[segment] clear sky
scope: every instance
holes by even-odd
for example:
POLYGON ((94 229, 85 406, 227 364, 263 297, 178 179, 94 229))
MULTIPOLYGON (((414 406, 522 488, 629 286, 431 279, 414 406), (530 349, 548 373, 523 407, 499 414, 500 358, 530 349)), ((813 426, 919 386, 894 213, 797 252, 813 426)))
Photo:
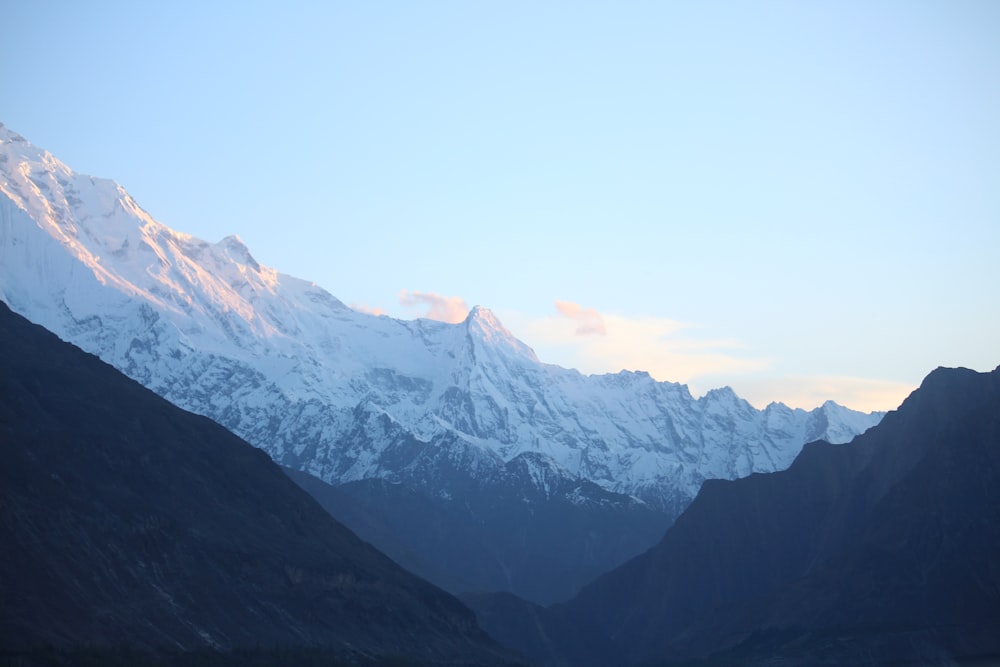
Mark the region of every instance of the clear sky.
POLYGON ((760 407, 773 400, 810 408, 829 398, 858 409, 892 409, 937 365, 990 370, 1000 363, 1000 1, 743 2, 543 2, 63 2, 15 0, 4 3, 0 57, 0 121, 81 172, 118 180, 158 221, 211 242, 238 233, 260 262, 319 284, 350 305, 402 317, 461 317, 468 305, 488 306, 545 361, 592 372, 643 369, 658 379, 686 382, 695 394, 726 384, 760 407))

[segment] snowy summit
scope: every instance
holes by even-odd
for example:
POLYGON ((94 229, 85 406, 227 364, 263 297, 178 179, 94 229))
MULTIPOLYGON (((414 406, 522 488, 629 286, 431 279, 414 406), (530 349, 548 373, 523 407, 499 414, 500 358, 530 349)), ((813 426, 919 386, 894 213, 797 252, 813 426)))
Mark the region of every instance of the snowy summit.
POLYGON ((683 384, 655 381, 644 372, 586 376, 576 371, 542 363, 485 308, 475 307, 464 322, 406 321, 356 312, 316 285, 260 265, 236 235, 212 244, 166 227, 149 215, 115 182, 77 174, 47 152, 0 125, 0 296, 11 308, 106 361, 186 409, 209 416, 267 452, 279 462, 336 482, 372 477, 403 481, 414 472, 414 458, 398 455, 402 440, 465 461, 476 474, 490 475, 521 454, 543 457, 556 470, 673 511, 687 504, 706 478, 730 478, 786 468, 806 442, 820 438, 842 443, 880 421, 881 414, 860 414, 830 402, 810 412, 775 403, 760 411, 725 388, 695 399, 683 384))

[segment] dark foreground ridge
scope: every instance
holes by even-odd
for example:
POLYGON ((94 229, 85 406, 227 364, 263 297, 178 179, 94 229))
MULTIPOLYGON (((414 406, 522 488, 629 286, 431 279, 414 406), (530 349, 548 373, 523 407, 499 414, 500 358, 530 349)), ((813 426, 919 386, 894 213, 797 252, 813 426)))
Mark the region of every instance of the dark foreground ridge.
POLYGON ((16 315, 0 302, 0 586, 0 659, 12 664, 315 664, 335 658, 350 664, 509 665, 512 657, 489 639, 460 601, 405 571, 335 521, 263 454, 211 421, 180 410, 98 360, 16 315))
POLYGON ((507 596, 469 596, 483 626, 494 636, 546 665, 846 665, 1000 664, 1000 369, 983 374, 965 369, 937 369, 894 413, 848 445, 808 444, 789 470, 731 481, 710 481, 656 547, 592 583, 567 604, 541 608, 507 596))

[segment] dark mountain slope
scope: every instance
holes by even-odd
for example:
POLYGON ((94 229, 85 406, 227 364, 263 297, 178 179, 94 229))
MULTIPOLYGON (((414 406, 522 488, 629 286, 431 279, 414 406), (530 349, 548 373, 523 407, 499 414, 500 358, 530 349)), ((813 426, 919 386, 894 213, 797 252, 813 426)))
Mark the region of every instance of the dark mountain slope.
POLYGON ((726 634, 747 637, 734 651, 748 662, 760 661, 777 650, 806 662, 821 656, 838 664, 908 660, 923 664, 990 655, 1000 663, 1000 411, 995 403, 971 411, 965 420, 947 425, 919 463, 876 504, 862 534, 838 555, 807 576, 784 587, 768 599, 759 600, 700 638, 702 650, 726 634), (775 637, 792 635, 776 644, 775 637))
MULTIPOLYGON (((1000 370, 982 374, 963 369, 937 369, 894 413, 849 445, 809 444, 787 471, 730 481, 706 482, 696 500, 654 548, 592 584, 571 602, 544 610, 539 627, 549 637, 563 637, 567 622, 590 642, 584 652, 572 640, 535 657, 553 664, 609 664, 664 663, 713 658, 720 664, 880 664, 931 661, 1000 653, 1000 440, 1000 370)), ((537 636, 518 637, 512 620, 497 613, 501 606, 474 601, 487 630, 528 652, 540 643, 537 636)))
POLYGON ((568 599, 587 583, 659 539, 669 525, 670 516, 631 498, 602 489, 594 483, 550 472, 543 487, 524 482, 533 475, 548 472, 542 459, 528 452, 512 459, 500 474, 487 480, 474 480, 457 469, 433 491, 431 479, 420 489, 379 479, 361 480, 333 487, 305 473, 285 469, 288 474, 336 518, 403 566, 453 593, 493 591, 515 591, 529 599, 550 603, 568 599), (441 491, 454 489, 455 480, 464 480, 461 504, 441 497, 441 491))
MULTIPOLYGON (((453 515, 447 507, 438 507, 423 495, 402 484, 395 484, 379 479, 361 480, 338 486, 333 486, 307 473, 285 467, 285 473, 336 519, 408 570, 454 593, 476 589, 475 579, 465 574, 482 575, 483 571, 496 569, 495 561, 484 544, 472 538, 483 529, 453 515), (428 557, 440 552, 443 557, 436 559, 428 557)), ((488 579, 498 579, 497 572, 487 571, 488 579)))
POLYGON ((308 646, 354 656, 403 656, 422 664, 498 664, 507 658, 476 625, 473 616, 458 600, 409 574, 333 520, 265 455, 209 420, 178 409, 98 360, 0 306, 0 562, 0 648, 8 651, 48 643, 57 647, 126 645, 140 649, 194 650, 207 647, 228 650, 239 647, 308 646))

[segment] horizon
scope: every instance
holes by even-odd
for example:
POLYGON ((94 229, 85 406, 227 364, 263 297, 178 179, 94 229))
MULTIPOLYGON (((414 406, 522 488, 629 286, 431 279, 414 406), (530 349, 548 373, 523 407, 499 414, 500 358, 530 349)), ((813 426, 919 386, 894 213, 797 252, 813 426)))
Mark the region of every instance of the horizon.
POLYGON ((209 242, 238 234, 261 264, 316 283, 355 310, 455 322, 477 303, 490 310, 543 361, 593 374, 644 370, 657 380, 687 384, 695 396, 725 385, 756 407, 773 402, 810 409, 827 400, 864 412, 892 410, 935 368, 949 365, 989 371, 997 366, 1000 223, 1000 92, 992 83, 1000 72, 1000 7, 984 1, 941 6, 901 3, 808 7, 785 3, 699 7, 512 5, 500 9, 433 3, 425 7, 335 8, 299 3, 288 12, 256 6, 237 16, 220 9, 77 7, 68 3, 52 14, 30 3, 11 8, 19 29, 1 48, 12 63, 28 52, 31 64, 0 73, 8 97, 0 106, 0 121, 77 172, 118 181, 158 222, 209 242))

